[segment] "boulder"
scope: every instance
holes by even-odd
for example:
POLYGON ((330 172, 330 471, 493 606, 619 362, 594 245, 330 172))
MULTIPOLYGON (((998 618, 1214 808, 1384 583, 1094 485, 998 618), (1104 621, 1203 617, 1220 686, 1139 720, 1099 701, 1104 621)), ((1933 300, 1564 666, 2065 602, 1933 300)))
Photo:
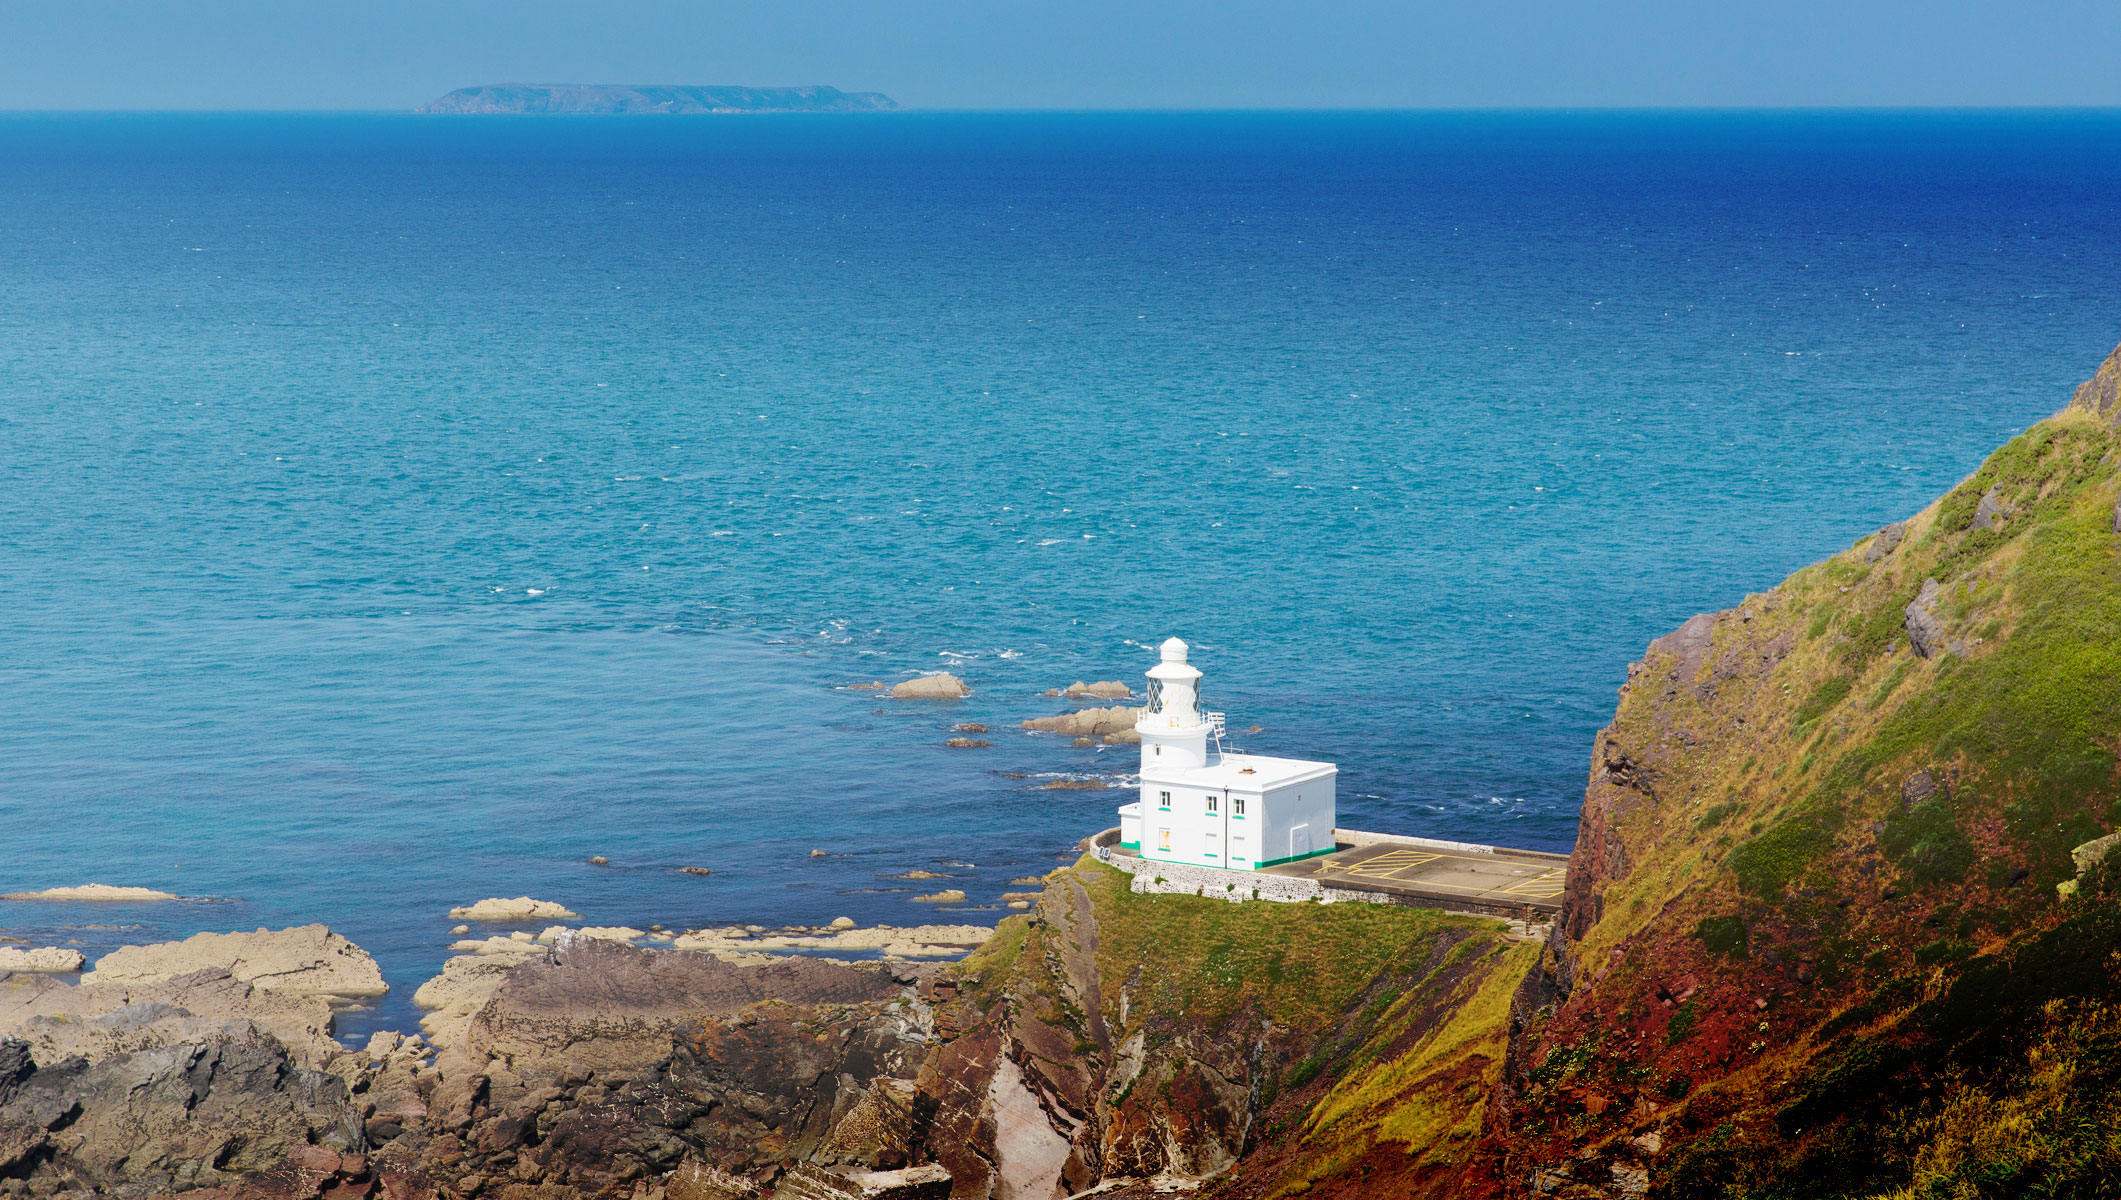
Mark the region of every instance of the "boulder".
POLYGON ((1918 656, 1925 658, 1933 657, 1938 651, 1946 648, 1947 640, 1943 624, 1935 609, 1941 590, 1937 580, 1931 577, 1925 581, 1916 599, 1904 609, 1905 625, 1911 645, 1918 656))
POLYGON ((83 885, 57 887, 36 891, 0 894, 0 900, 21 901, 74 901, 129 902, 175 900, 181 898, 174 894, 142 887, 116 886, 91 883, 83 885))
POLYGON ((1865 551, 1864 560, 1866 564, 1873 564, 1894 552, 1904 541, 1908 527, 1907 521, 1890 524, 1879 531, 1865 551))
POLYGON ((1073 699, 1131 699, 1133 694, 1128 684, 1117 681, 1102 681, 1090 683, 1077 681, 1064 689, 1047 693, 1073 699))
POLYGON ((2002 496, 2000 485, 1991 487, 1980 499, 1977 505, 1973 527, 1980 530, 1999 531, 2012 510, 2002 496))
POLYGON ((944 743, 946 747, 959 749, 974 748, 989 748, 993 745, 990 741, 963 737, 952 737, 944 743))
POLYGON ((1054 716, 1028 719, 1021 724, 1026 731, 1057 733, 1072 736, 1096 736, 1134 732, 1141 710, 1123 707, 1097 708, 1092 707, 1054 716))
POLYGON ((85 956, 77 950, 57 947, 22 949, 11 947, 0 947, 0 974, 12 972, 61 974, 79 971, 85 962, 85 956))
POLYGON ((964 681, 950 673, 939 673, 918 677, 900 682, 891 688, 889 694, 892 699, 936 699, 949 700, 960 699, 970 695, 971 691, 964 681))
POLYGON ((1902 802, 1904 808, 1909 809, 1936 796, 1940 789, 1937 780, 1929 770, 1923 769, 1910 774, 1902 783, 1902 802))
POLYGON ((201 933, 182 941, 120 948, 104 956, 82 980, 83 985, 134 984, 171 979, 205 969, 219 969, 264 991, 343 998, 379 997, 389 990, 374 959, 350 941, 319 924, 274 931, 261 929, 248 933, 201 933))
POLYGON ((958 889, 946 889, 933 893, 913 896, 914 901, 937 903, 963 903, 966 899, 966 893, 958 889))
POLYGON ((487 898, 468 906, 451 909, 448 914, 452 919, 498 921, 546 920, 565 920, 578 919, 579 915, 560 904, 524 896, 513 898, 487 898))

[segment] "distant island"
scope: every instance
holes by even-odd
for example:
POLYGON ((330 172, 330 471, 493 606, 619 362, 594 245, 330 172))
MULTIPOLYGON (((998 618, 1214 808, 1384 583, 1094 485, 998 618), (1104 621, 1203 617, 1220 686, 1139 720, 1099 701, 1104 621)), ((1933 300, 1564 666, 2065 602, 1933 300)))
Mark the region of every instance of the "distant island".
POLYGON ((459 88, 415 109, 422 114, 475 115, 707 115, 754 113, 895 111, 900 106, 888 96, 872 92, 847 93, 830 86, 759 88, 734 86, 539 84, 505 84, 459 88))

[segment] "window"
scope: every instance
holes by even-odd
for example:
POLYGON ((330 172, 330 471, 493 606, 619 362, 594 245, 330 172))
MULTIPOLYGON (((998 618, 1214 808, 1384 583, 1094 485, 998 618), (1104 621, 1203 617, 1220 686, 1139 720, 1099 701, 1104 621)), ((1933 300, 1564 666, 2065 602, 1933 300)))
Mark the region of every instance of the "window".
POLYGON ((1159 804, 1161 809, 1168 810, 1171 802, 1171 793, 1168 791, 1163 791, 1159 793, 1159 804))
POLYGON ((1237 817, 1241 817, 1245 815, 1245 797, 1241 796, 1233 796, 1232 815, 1237 817))
POLYGON ((1218 810, 1218 797, 1210 793, 1206 798, 1206 812, 1210 815, 1216 814, 1218 810))

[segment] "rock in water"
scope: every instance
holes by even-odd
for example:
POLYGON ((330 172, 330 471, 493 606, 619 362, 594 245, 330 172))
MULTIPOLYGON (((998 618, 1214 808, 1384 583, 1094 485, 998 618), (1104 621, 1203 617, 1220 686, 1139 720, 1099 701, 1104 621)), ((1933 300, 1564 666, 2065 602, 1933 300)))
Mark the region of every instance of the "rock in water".
POLYGON ((937 903, 963 903, 966 899, 966 893, 958 889, 946 889, 933 893, 913 896, 914 901, 937 903))
POLYGON ((1915 599, 1904 610, 1906 630, 1916 654, 1924 658, 1932 657, 1947 644, 1943 625, 1935 610, 1941 589, 1936 578, 1928 578, 1915 599))
POLYGON ((266 992, 349 998, 382 996, 389 990, 374 959, 350 941, 319 924, 274 931, 262 929, 249 933, 202 933, 180 942, 123 947, 104 956, 82 980, 83 985, 137 984, 171 979, 204 969, 219 969, 266 992))
POLYGON ((1132 699, 1132 692, 1127 684, 1117 681, 1101 681, 1089 683, 1077 681, 1058 693, 1065 698, 1132 699))
POLYGON ((180 899, 175 894, 142 887, 124 887, 92 883, 84 885, 56 887, 39 891, 8 893, 0 896, 0 900, 25 901, 84 901, 117 902, 160 901, 180 899))
POLYGON ((950 673, 939 673, 906 680, 892 687, 889 694, 892 699, 959 699, 970 695, 971 691, 964 681, 950 673))
POLYGON ((1101 736, 1133 732, 1141 710, 1123 707, 1105 708, 1086 708, 1070 713, 1050 717, 1032 718, 1021 723, 1024 730, 1035 732, 1050 732, 1073 736, 1101 736))
POLYGON ((469 906, 451 909, 448 915, 453 919, 503 921, 532 920, 559 920, 578 919, 579 915, 560 904, 524 896, 513 898, 487 898, 469 906))
POLYGON ((0 974, 12 972, 48 974, 61 974, 79 971, 85 962, 85 956, 79 951, 56 947, 37 948, 24 950, 12 947, 0 947, 0 974))
POLYGON ((944 743, 946 747, 958 749, 979 748, 991 748, 992 743, 986 740, 963 737, 952 737, 944 743))

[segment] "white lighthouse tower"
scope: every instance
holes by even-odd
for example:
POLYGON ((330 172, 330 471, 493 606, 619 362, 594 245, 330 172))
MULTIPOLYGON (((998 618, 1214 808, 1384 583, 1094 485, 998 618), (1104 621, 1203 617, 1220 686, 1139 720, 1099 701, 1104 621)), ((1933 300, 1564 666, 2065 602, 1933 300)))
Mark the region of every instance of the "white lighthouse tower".
POLYGON ((1255 755, 1224 749, 1222 714, 1202 711, 1199 698, 1200 671, 1188 662, 1189 646, 1175 636, 1161 644, 1159 663, 1148 671, 1147 701, 1135 724, 1141 740, 1141 799, 1120 809, 1121 849, 1151 860, 1246 871, 1329 853, 1334 851, 1336 765, 1255 755))
POLYGON ((1208 765, 1207 741, 1213 729, 1207 715, 1200 712, 1198 683, 1203 673, 1188 663, 1189 646, 1174 636, 1160 646, 1161 661, 1146 673, 1149 680, 1145 705, 1135 727, 1141 738, 1141 763, 1144 771, 1157 767, 1194 768, 1208 765))

